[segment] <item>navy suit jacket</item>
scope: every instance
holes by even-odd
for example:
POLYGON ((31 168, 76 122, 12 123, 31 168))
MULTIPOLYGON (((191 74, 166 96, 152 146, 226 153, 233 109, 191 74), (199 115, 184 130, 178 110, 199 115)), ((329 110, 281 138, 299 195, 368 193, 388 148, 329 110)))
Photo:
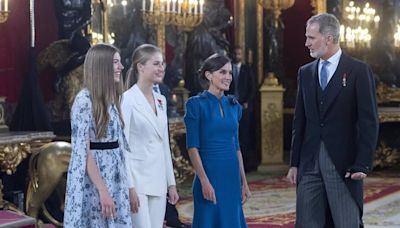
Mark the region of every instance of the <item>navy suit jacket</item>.
POLYGON ((256 90, 256 84, 254 75, 250 66, 246 64, 242 63, 240 69, 240 71, 238 77, 238 82, 233 79, 229 89, 228 94, 235 94, 235 86, 237 83, 239 84, 238 89, 238 100, 240 104, 247 103, 249 103, 249 109, 252 109, 252 105, 256 90))
MULTIPOLYGON (((340 176, 344 177, 346 171, 350 169, 354 172, 362 171, 366 173, 371 169, 378 136, 378 122, 376 100, 375 84, 372 72, 367 64, 352 58, 342 53, 338 66, 325 91, 326 97, 323 104, 318 100, 317 91, 319 85, 318 74, 318 59, 301 67, 298 73, 298 87, 294 118, 293 122, 292 143, 290 162, 290 167, 298 167, 298 184, 305 170, 309 170, 314 167, 315 157, 320 148, 321 140, 325 145, 328 153, 340 176), (324 109, 320 112, 319 106, 323 105, 324 109)), ((348 178, 344 181, 361 209, 363 200, 362 181, 358 181, 348 178)))

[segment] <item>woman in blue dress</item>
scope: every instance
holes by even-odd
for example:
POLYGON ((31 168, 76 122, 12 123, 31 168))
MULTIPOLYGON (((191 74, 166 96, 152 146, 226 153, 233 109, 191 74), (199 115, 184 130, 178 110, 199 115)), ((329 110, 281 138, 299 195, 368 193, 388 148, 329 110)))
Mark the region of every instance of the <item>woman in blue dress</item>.
POLYGON ((241 152, 238 141, 238 126, 241 115, 241 106, 233 97, 225 96, 223 92, 228 91, 232 78, 232 67, 229 58, 223 55, 215 54, 206 59, 199 71, 200 78, 209 89, 197 96, 191 97, 186 104, 186 113, 184 118, 187 132, 187 145, 189 156, 196 173, 193 185, 194 213, 193 222, 193 228, 240 228, 247 227, 243 212, 242 205, 251 195, 249 190, 244 171, 241 152))
POLYGON ((133 185, 127 175, 124 153, 130 153, 128 145, 123 132, 123 124, 119 106, 122 88, 121 79, 122 66, 118 50, 114 46, 103 44, 94 45, 88 52, 84 64, 84 88, 76 95, 71 111, 71 134, 72 152, 68 171, 64 218, 64 227, 69 228, 87 227, 116 228, 132 228, 130 209, 129 189, 133 185))

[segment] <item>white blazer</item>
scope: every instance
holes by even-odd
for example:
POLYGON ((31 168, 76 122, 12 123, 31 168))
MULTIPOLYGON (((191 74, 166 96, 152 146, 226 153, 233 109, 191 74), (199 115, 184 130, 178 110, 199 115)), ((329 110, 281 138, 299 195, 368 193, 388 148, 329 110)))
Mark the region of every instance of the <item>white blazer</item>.
POLYGON ((157 114, 157 116, 142 92, 136 84, 124 93, 122 97, 121 110, 125 125, 124 130, 131 152, 126 154, 127 168, 133 179, 134 186, 137 193, 155 196, 164 196, 167 192, 167 186, 176 185, 175 180, 171 156, 169 141, 167 111, 167 105, 165 97, 159 93, 153 92, 157 114))

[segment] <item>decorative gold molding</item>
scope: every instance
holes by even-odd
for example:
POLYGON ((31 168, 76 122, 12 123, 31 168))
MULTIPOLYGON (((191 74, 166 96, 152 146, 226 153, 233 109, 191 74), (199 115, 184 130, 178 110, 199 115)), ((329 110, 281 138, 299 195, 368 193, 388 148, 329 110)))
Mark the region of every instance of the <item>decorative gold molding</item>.
POLYGON ((310 5, 314 8, 313 12, 314 14, 318 14, 327 12, 326 1, 324 0, 311 0, 310 5))
POLYGON ((109 43, 109 35, 108 37, 109 31, 109 24, 108 19, 109 21, 108 14, 108 0, 103 0, 103 4, 105 8, 105 10, 101 12, 102 18, 102 25, 103 31, 102 29, 103 41, 105 43, 109 43))
POLYGON ((374 162, 374 167, 379 166, 380 168, 391 167, 400 164, 400 151, 396 149, 387 146, 384 142, 380 142, 380 144, 376 151, 374 162))
POLYGON ((257 17, 257 21, 256 23, 257 29, 257 74, 258 84, 261 84, 263 82, 264 68, 264 60, 263 53, 264 49, 263 30, 263 13, 264 9, 262 5, 257 1, 256 11, 257 17))
MULTIPOLYGON (((13 174, 17 169, 17 167, 27 156, 33 152, 39 147, 52 140, 56 136, 51 132, 9 132, 5 133, 0 133, 0 169, 4 172, 9 175, 13 174)), ((0 209, 10 209, 19 212, 18 208, 14 205, 4 200, 3 199, 2 189, 3 187, 0 180, 0 209)))
POLYGON ((277 84, 277 80, 272 80, 275 78, 273 73, 268 73, 269 76, 264 79, 264 83, 260 89, 261 95, 261 122, 262 130, 261 128, 262 148, 262 164, 283 163, 283 94, 285 90, 283 87, 277 84))
POLYGON ((165 25, 161 24, 160 25, 156 25, 157 37, 157 45, 161 50, 164 57, 165 59, 165 29, 165 25))
POLYGON ((30 152, 30 144, 24 143, 15 143, 11 144, 6 144, 0 145, 0 163, 1 171, 5 172, 9 175, 15 173, 16 169, 17 166, 27 157, 30 152))
POLYGON ((377 103, 380 104, 392 102, 400 102, 400 89, 398 88, 392 88, 390 87, 386 84, 382 82, 378 82, 376 88, 377 99, 377 103))
POLYGON ((273 157, 281 154, 281 147, 282 139, 281 135, 282 131, 281 127, 279 123, 282 119, 282 114, 278 110, 277 104, 271 103, 263 113, 263 121, 264 123, 262 129, 262 134, 268 137, 263 137, 262 150, 267 152, 265 153, 269 155, 269 157, 273 157))
POLYGON ((380 123, 391 122, 400 122, 400 108, 398 107, 381 107, 379 108, 378 109, 378 113, 379 121, 380 123))
POLYGON ((243 61, 246 61, 246 49, 245 34, 246 30, 245 25, 245 0, 236 0, 235 3, 235 45, 238 46, 242 47, 243 53, 243 61))
POLYGON ((0 132, 8 131, 8 128, 5 123, 5 111, 3 105, 5 101, 6 97, 0 96, 0 132))
POLYGON ((181 116, 176 118, 169 118, 169 125, 170 141, 171 153, 174 169, 174 173, 177 184, 182 183, 188 178, 193 175, 193 170, 188 160, 183 157, 181 150, 176 140, 176 137, 185 136, 186 132, 186 129, 184 125, 183 119, 181 116))
POLYGON ((9 175, 13 174, 16 170, 16 167, 30 154, 32 150, 37 148, 39 146, 44 144, 48 142, 56 136, 51 132, 11 132, 9 133, 4 133, 0 134, 0 167, 1 171, 5 172, 9 175))

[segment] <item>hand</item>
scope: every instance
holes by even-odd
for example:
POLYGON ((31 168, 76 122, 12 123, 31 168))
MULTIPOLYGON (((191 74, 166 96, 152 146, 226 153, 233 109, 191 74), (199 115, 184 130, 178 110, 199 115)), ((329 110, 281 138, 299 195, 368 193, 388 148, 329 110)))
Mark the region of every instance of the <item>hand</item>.
POLYGON ((178 196, 177 190, 175 185, 172 185, 168 187, 168 202, 173 205, 174 205, 178 202, 179 198, 179 194, 178 196))
POLYGON ((203 195, 204 199, 211 201, 215 204, 217 203, 216 200, 215 192, 212 186, 208 180, 201 182, 202 190, 203 195))
POLYGON ((345 177, 346 178, 352 177, 350 178, 353 180, 361 180, 367 177, 367 174, 366 174, 362 172, 358 172, 354 173, 346 172, 345 177))
POLYGON ((248 107, 248 103, 246 102, 247 103, 243 103, 243 109, 247 109, 248 107))
POLYGON ((104 217, 111 219, 114 219, 115 211, 115 205, 113 200, 108 191, 109 190, 103 189, 105 190, 99 190, 100 201, 101 207, 101 211, 104 217))
POLYGON ((296 184, 297 182, 297 171, 298 171, 297 167, 291 167, 288 172, 287 177, 288 181, 292 184, 296 184))
POLYGON ((243 183, 245 184, 242 184, 241 190, 242 196, 242 204, 244 204, 250 197, 251 199, 251 193, 247 183, 243 183))
POLYGON ((134 188, 130 188, 129 191, 130 204, 132 213, 137 213, 140 206, 140 204, 138 196, 134 188))

